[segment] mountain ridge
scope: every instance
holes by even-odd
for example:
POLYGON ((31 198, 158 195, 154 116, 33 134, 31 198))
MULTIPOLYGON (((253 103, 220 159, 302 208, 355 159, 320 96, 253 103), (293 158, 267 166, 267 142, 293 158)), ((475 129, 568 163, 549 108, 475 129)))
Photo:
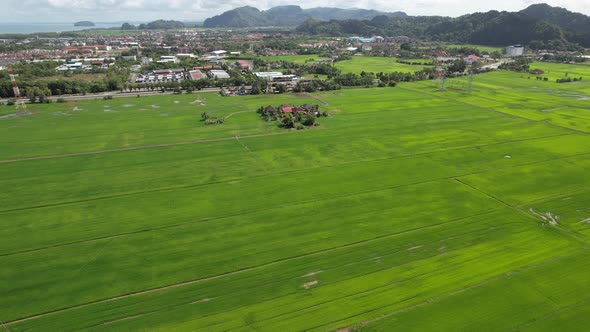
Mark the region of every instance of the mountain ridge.
POLYGON ((403 12, 385 12, 369 9, 346 9, 326 7, 319 7, 304 9, 296 5, 286 5, 273 7, 267 10, 263 11, 251 6, 245 6, 236 8, 206 19, 203 23, 203 27, 212 28, 236 28, 253 27, 276 26, 298 26, 308 19, 315 19, 321 21, 349 19, 371 19, 376 16, 383 15, 390 17, 404 17, 408 15, 403 12))
POLYGON ((468 14, 455 18, 439 16, 423 16, 391 17, 377 16, 370 20, 334 20, 325 22, 309 19, 297 27, 296 31, 309 34, 342 36, 351 34, 364 35, 378 35, 389 36, 404 35, 425 40, 492 45, 526 44, 532 48, 539 49, 547 48, 554 49, 575 49, 577 44, 590 48, 590 17, 580 13, 574 13, 562 8, 549 6, 550 5, 532 5, 518 12, 497 11, 493 10, 483 13, 468 14))

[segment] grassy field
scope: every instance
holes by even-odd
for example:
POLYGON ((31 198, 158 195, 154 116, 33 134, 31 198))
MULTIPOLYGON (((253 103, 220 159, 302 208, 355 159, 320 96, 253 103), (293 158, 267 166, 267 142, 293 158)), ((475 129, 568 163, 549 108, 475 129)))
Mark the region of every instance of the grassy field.
MULTIPOLYGON (((347 73, 351 72, 357 74, 363 71, 376 73, 381 72, 387 73, 396 71, 401 72, 413 72, 421 70, 425 67, 432 67, 430 66, 412 65, 397 63, 397 58, 381 57, 357 56, 353 56, 352 60, 346 60, 337 62, 333 65, 343 71, 341 72, 347 73)), ((424 59, 419 62, 432 62, 428 59, 424 59)))
POLYGON ((258 57, 265 61, 271 62, 276 61, 286 61, 295 63, 300 64, 311 64, 315 62, 315 60, 326 60, 329 58, 324 58, 317 55, 287 55, 283 56, 264 56, 258 57))
POLYGON ((483 52, 486 52, 491 53, 497 51, 501 53, 504 48, 505 47, 499 47, 489 46, 470 44, 452 44, 448 45, 445 45, 446 48, 460 48, 465 47, 476 48, 483 52))
MULTIPOLYGON (((235 97, 224 98, 211 93, 162 96, 29 106, 32 114, 14 116, 14 108, 0 107, 0 183, 5 190, 0 191, 0 322, 8 331, 173 331, 335 331, 340 329, 370 331, 495 330, 582 330, 589 324, 590 290, 586 277, 590 274, 590 117, 589 113, 590 79, 565 85, 528 79, 527 75, 500 71, 475 76, 470 94, 461 80, 443 92, 435 81, 400 84, 394 88, 353 89, 312 94, 235 97), (321 126, 306 130, 288 131, 261 120, 254 110, 261 105, 317 103, 332 116, 319 119, 321 126), (203 110, 227 118, 223 125, 205 126, 199 119, 203 110)), ((552 73, 564 72, 560 64, 538 64, 552 73)), ((572 68, 586 78, 590 66, 572 68)))

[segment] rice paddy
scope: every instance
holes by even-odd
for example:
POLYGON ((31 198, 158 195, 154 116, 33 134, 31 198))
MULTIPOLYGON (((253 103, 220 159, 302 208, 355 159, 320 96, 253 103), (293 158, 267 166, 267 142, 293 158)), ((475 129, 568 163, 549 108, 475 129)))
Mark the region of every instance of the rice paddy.
MULTIPOLYGON (((472 90, 441 89, 435 82, 400 83, 396 88, 351 89, 317 93, 222 98, 212 93, 189 94, 29 106, 31 115, 14 114, 14 108, 0 107, 0 295, 0 322, 9 331, 147 330, 154 331, 258 331, 525 330, 582 330, 587 326, 589 309, 590 176, 590 66, 574 66, 572 70, 585 78, 581 81, 561 84, 536 80, 522 74, 500 71, 475 76, 472 90), (260 119, 254 110, 263 105, 317 103, 332 116, 319 118, 320 126, 305 130, 286 130, 260 119), (203 125, 200 114, 205 111, 227 119, 222 125, 203 125)), ((562 75, 562 65, 542 64, 553 75, 562 75)))

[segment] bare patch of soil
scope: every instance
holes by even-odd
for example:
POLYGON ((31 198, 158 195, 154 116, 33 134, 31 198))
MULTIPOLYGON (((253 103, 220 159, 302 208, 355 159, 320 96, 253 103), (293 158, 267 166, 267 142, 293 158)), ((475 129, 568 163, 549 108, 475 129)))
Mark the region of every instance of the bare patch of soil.
POLYGON ((560 220, 560 216, 551 213, 551 212, 540 213, 536 211, 532 208, 528 210, 533 214, 539 217, 545 221, 552 225, 558 225, 558 221, 560 220))
POLYGON ((302 278, 315 276, 316 275, 322 272, 324 272, 320 270, 320 271, 311 272, 305 275, 301 276, 302 278))
POLYGON ((194 304, 208 302, 212 300, 211 298, 205 298, 191 302, 190 303, 190 304, 194 304))
POLYGON ((307 282, 303 284, 303 287, 306 289, 308 289, 318 284, 319 282, 316 280, 308 282, 307 282))

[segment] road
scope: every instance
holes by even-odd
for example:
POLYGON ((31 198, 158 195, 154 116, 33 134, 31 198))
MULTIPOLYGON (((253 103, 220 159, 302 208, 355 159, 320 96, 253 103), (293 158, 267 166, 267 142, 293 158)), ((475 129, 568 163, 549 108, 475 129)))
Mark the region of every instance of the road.
POLYGON ((502 61, 487 65, 480 67, 483 69, 498 69, 499 66, 503 64, 513 62, 513 60, 502 60, 502 61))
MULTIPOLYGON (((78 95, 68 95, 54 96, 48 97, 52 102, 56 102, 59 97, 67 101, 75 101, 86 100, 101 99, 107 96, 112 96, 112 98, 136 98, 138 95, 143 96, 147 96, 170 95, 175 93, 171 91, 164 92, 158 91, 152 92, 127 92, 123 93, 119 92, 107 92, 94 94, 78 95)), ((214 92, 219 92, 219 88, 206 88, 202 89, 194 93, 201 92, 209 93, 214 92)), ((0 99, 0 104, 6 104, 9 99, 0 99)), ((30 100, 25 98, 25 103, 30 103, 30 100)))

